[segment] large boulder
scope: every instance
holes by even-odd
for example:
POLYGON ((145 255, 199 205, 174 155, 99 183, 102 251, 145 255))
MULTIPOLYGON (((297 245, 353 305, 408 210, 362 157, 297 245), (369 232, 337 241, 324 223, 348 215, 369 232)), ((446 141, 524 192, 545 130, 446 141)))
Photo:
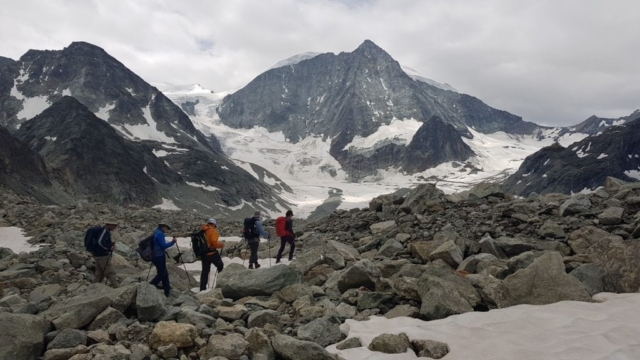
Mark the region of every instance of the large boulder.
POLYGON ((273 324, 277 323, 279 315, 278 311, 266 309, 265 310, 261 310, 254 312, 250 314, 247 320, 247 326, 250 328, 258 327, 261 328, 268 324, 273 324))
POLYGON ((593 226, 586 226, 571 233, 568 240, 568 243, 572 250, 577 254, 584 254, 588 252, 590 247, 596 243, 602 241, 609 243, 609 242, 618 243, 622 241, 621 236, 614 235, 593 226))
POLYGON ((298 328, 297 337, 301 340, 310 341, 314 342, 323 347, 339 342, 342 338, 342 333, 340 332, 339 323, 326 318, 318 318, 298 328))
POLYGON ((325 250, 325 254, 331 254, 335 253, 342 257, 345 261, 350 262, 354 262, 360 260, 360 254, 357 249, 349 245, 341 243, 337 241, 333 240, 329 240, 326 244, 325 250))
POLYGON ((43 360, 67 360, 72 359, 76 360, 77 359, 76 355, 80 356, 84 356, 84 354, 89 354, 89 349, 84 345, 79 345, 72 348, 52 349, 45 352, 43 360))
POLYGON ((101 328, 105 328, 113 324, 122 319, 125 319, 125 316, 119 311, 110 307, 108 307, 92 321, 88 328, 89 331, 96 330, 101 328))
POLYGON ((395 221, 396 220, 388 220, 390 221, 386 221, 373 224, 370 227, 371 232, 374 234, 382 233, 383 232, 392 230, 396 228, 397 228, 395 221))
POLYGON ((596 242, 588 249, 587 253, 593 260, 593 264, 600 268, 602 272, 602 279, 604 291, 609 292, 623 293, 630 292, 637 292, 640 288, 640 255, 640 239, 623 240, 617 236, 613 236, 605 240, 596 242))
POLYGON ((381 246, 377 253, 378 256, 387 257, 391 257, 398 252, 402 251, 404 248, 402 244, 396 240, 394 239, 389 239, 381 246))
POLYGON ((528 251, 534 250, 536 247, 537 241, 530 238, 524 236, 520 236, 512 237, 502 236, 495 240, 496 244, 502 249, 507 256, 512 257, 528 251))
POLYGON ((567 200, 560 206, 559 211, 559 216, 567 216, 579 214, 584 213, 590 210, 592 206, 591 202, 587 195, 576 195, 567 200))
POLYGON ((265 333, 260 330, 256 328, 251 328, 245 335, 245 339, 248 344, 248 349, 251 360, 274 360, 276 359, 274 351, 269 338, 265 333))
POLYGON ((347 290, 353 288, 358 288, 363 286, 373 290, 375 289, 375 283, 382 275, 379 269, 370 260, 364 259, 357 262, 347 269, 341 274, 337 284, 339 291, 343 293, 347 290))
POLYGON ((541 237, 556 238, 564 238, 566 235, 562 226, 555 222, 549 220, 544 223, 538 230, 537 232, 541 237))
POLYGON ((80 295, 57 303, 41 314, 46 319, 52 321, 56 329, 60 330, 68 328, 75 329, 81 328, 89 324, 101 313, 108 307, 111 302, 110 298, 106 296, 101 296, 93 297, 89 295, 80 295))
POLYGON ((63 287, 58 284, 48 284, 39 286, 31 291, 29 295, 29 302, 37 304, 52 297, 58 296, 64 289, 63 287))
POLYGON ((453 240, 449 240, 441 245, 432 252, 429 256, 429 261, 435 261, 439 259, 443 260, 453 268, 457 268, 459 264, 463 261, 463 255, 460 249, 453 240))
POLYGON ((508 276, 498 285, 496 297, 496 304, 502 308, 521 304, 542 305, 568 300, 591 302, 591 297, 583 284, 573 276, 566 274, 561 255, 556 252, 548 252, 538 258, 528 267, 508 276))
POLYGON ((610 207, 604 211, 598 216, 599 222, 603 225, 616 225, 622 223, 622 217, 624 212, 624 208, 618 207, 610 207))
POLYGON ((569 273, 570 275, 575 277, 584 284, 590 295, 594 295, 600 293, 604 291, 603 280, 603 273, 599 266, 592 264, 584 264, 569 273))
POLYGON ((87 340, 87 336, 85 332, 79 330, 73 329, 66 329, 59 332, 55 337, 47 346, 47 350, 56 349, 72 348, 81 345, 86 345, 87 340))
POLYGON ((43 355, 45 335, 49 331, 50 327, 49 322, 38 316, 23 314, 0 313, 0 359, 14 359, 35 360, 43 355))
POLYGON ((284 265, 277 265, 266 269, 250 270, 239 264, 230 264, 218 277, 217 282, 217 286, 222 290, 222 294, 226 297, 234 299, 238 299, 249 296, 255 296, 270 295, 290 285, 301 282, 301 273, 290 268, 284 265))
POLYGON ((272 345, 276 355, 284 360, 336 360, 337 358, 322 347, 314 342, 308 341, 298 340, 289 336, 277 334, 272 339, 272 345))
POLYGON ((444 197, 444 193, 440 190, 436 188, 434 184, 420 184, 414 188, 408 193, 402 206, 410 209, 414 213, 423 213, 427 208, 427 202, 433 200, 438 200, 444 197))
POLYGON ((473 308, 463 293, 459 292, 457 288, 453 283, 431 275, 426 275, 421 277, 418 283, 418 287, 423 292, 421 296, 422 302, 420 310, 420 317, 426 320, 433 320, 442 319, 452 315, 460 314, 473 311, 473 308))
POLYGON ((165 310, 164 298, 156 288, 156 287, 146 282, 141 282, 138 286, 136 298, 136 308, 139 320, 152 321, 159 319, 164 314, 165 310))
POLYGON ((239 360, 247 350, 249 345, 242 335, 235 333, 233 333, 225 336, 221 335, 212 335, 209 339, 207 347, 206 346, 207 359, 218 356, 224 357, 230 360, 239 360))
POLYGON ((408 337, 405 333, 396 334, 382 334, 375 337, 371 342, 367 348, 372 351, 381 352, 389 354, 399 354, 406 353, 409 349, 413 351, 412 345, 408 337))
POLYGON ((154 349, 168 345, 173 344, 178 348, 192 347, 197 336, 197 332, 195 326, 188 324, 160 321, 162 322, 157 323, 154 328, 149 339, 149 346, 154 349))

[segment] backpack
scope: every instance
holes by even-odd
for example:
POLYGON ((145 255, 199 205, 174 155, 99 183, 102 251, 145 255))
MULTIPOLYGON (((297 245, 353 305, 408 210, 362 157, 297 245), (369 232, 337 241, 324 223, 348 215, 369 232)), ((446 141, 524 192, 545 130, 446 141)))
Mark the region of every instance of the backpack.
POLYGON ((93 254, 97 247, 98 240, 102 227, 93 227, 89 229, 88 229, 85 235, 84 242, 84 244, 86 251, 93 254))
POLYGON ((275 224, 275 231, 277 236, 280 237, 288 236, 289 234, 287 230, 286 229, 286 218, 281 216, 276 219, 275 224))
POLYGON ((244 225, 242 235, 243 238, 249 240, 259 238, 260 234, 258 233, 255 225, 257 220, 257 218, 253 217, 249 218, 245 218, 244 221, 244 225))
POLYGON ((138 247, 137 247, 136 251, 143 261, 149 262, 154 258, 153 249, 153 235, 146 237, 142 238, 138 243, 138 247))
POLYGON ((205 235, 205 230, 200 230, 199 232, 192 234, 191 239, 191 243, 192 249, 197 259, 199 259, 206 254, 209 250, 206 240, 205 235))

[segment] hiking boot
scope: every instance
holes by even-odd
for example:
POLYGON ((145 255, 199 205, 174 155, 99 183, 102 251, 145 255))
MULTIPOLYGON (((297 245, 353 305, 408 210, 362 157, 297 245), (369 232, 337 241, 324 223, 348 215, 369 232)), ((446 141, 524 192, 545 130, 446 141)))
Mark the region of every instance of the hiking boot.
POLYGON ((277 259, 275 263, 277 264, 281 262, 280 259, 277 259))
POLYGON ((257 263, 255 265, 255 269, 257 269, 261 267, 261 265, 257 263))
POLYGON ((250 263, 248 268, 250 269, 254 269, 252 262, 251 265, 250 263))

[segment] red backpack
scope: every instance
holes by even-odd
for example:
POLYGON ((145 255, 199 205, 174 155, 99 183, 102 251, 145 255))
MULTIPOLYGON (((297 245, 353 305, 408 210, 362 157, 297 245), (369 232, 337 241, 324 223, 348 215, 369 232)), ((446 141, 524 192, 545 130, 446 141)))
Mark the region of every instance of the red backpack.
POLYGON ((279 237, 283 237, 289 235, 286 229, 286 218, 281 216, 276 219, 275 223, 275 227, 276 235, 279 237))

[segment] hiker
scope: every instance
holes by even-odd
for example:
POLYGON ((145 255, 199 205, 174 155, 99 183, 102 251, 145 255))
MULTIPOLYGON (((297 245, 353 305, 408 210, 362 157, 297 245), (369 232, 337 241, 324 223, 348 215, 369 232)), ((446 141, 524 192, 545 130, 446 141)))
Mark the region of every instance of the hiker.
POLYGON ((217 249, 222 249, 225 245, 219 239, 219 234, 217 228, 217 223, 214 218, 210 218, 206 223, 201 226, 201 231, 204 231, 204 237, 206 242, 207 252, 201 257, 202 267, 200 282, 200 290, 203 291, 207 288, 211 266, 212 262, 216 267, 219 274, 222 271, 224 267, 220 254, 217 249))
POLYGON ((290 210, 288 210, 284 219, 277 218, 276 223, 276 231, 278 233, 279 221, 284 221, 284 234, 281 238, 281 246, 278 252, 276 259, 276 264, 281 262, 280 261, 287 242, 290 246, 289 261, 292 261, 295 248, 295 234, 293 230, 293 212, 290 210))
POLYGON ((258 251, 260 240, 260 236, 268 239, 269 235, 264 229, 261 221, 260 220, 261 212, 258 210, 254 212, 253 217, 245 219, 244 224, 244 236, 249 246, 251 252, 249 262, 249 269, 257 269, 261 267, 258 263, 258 251))
POLYGON ((85 247, 93 256, 95 263, 94 283, 101 283, 106 276, 111 287, 117 287, 118 284, 115 272, 110 262, 115 246, 114 242, 111 239, 111 231, 115 231, 118 225, 118 222, 114 220, 106 220, 104 227, 93 227, 88 230, 85 236, 85 247))
POLYGON ((160 282, 162 282, 162 288, 166 297, 169 297, 170 293, 170 287, 168 270, 167 270, 165 253, 166 249, 176 244, 177 240, 174 236, 172 241, 167 243, 165 237, 165 233, 171 229, 170 226, 163 222, 159 224, 157 228, 153 232, 153 252, 154 256, 152 261, 157 270, 157 274, 149 283, 157 287, 160 282))

